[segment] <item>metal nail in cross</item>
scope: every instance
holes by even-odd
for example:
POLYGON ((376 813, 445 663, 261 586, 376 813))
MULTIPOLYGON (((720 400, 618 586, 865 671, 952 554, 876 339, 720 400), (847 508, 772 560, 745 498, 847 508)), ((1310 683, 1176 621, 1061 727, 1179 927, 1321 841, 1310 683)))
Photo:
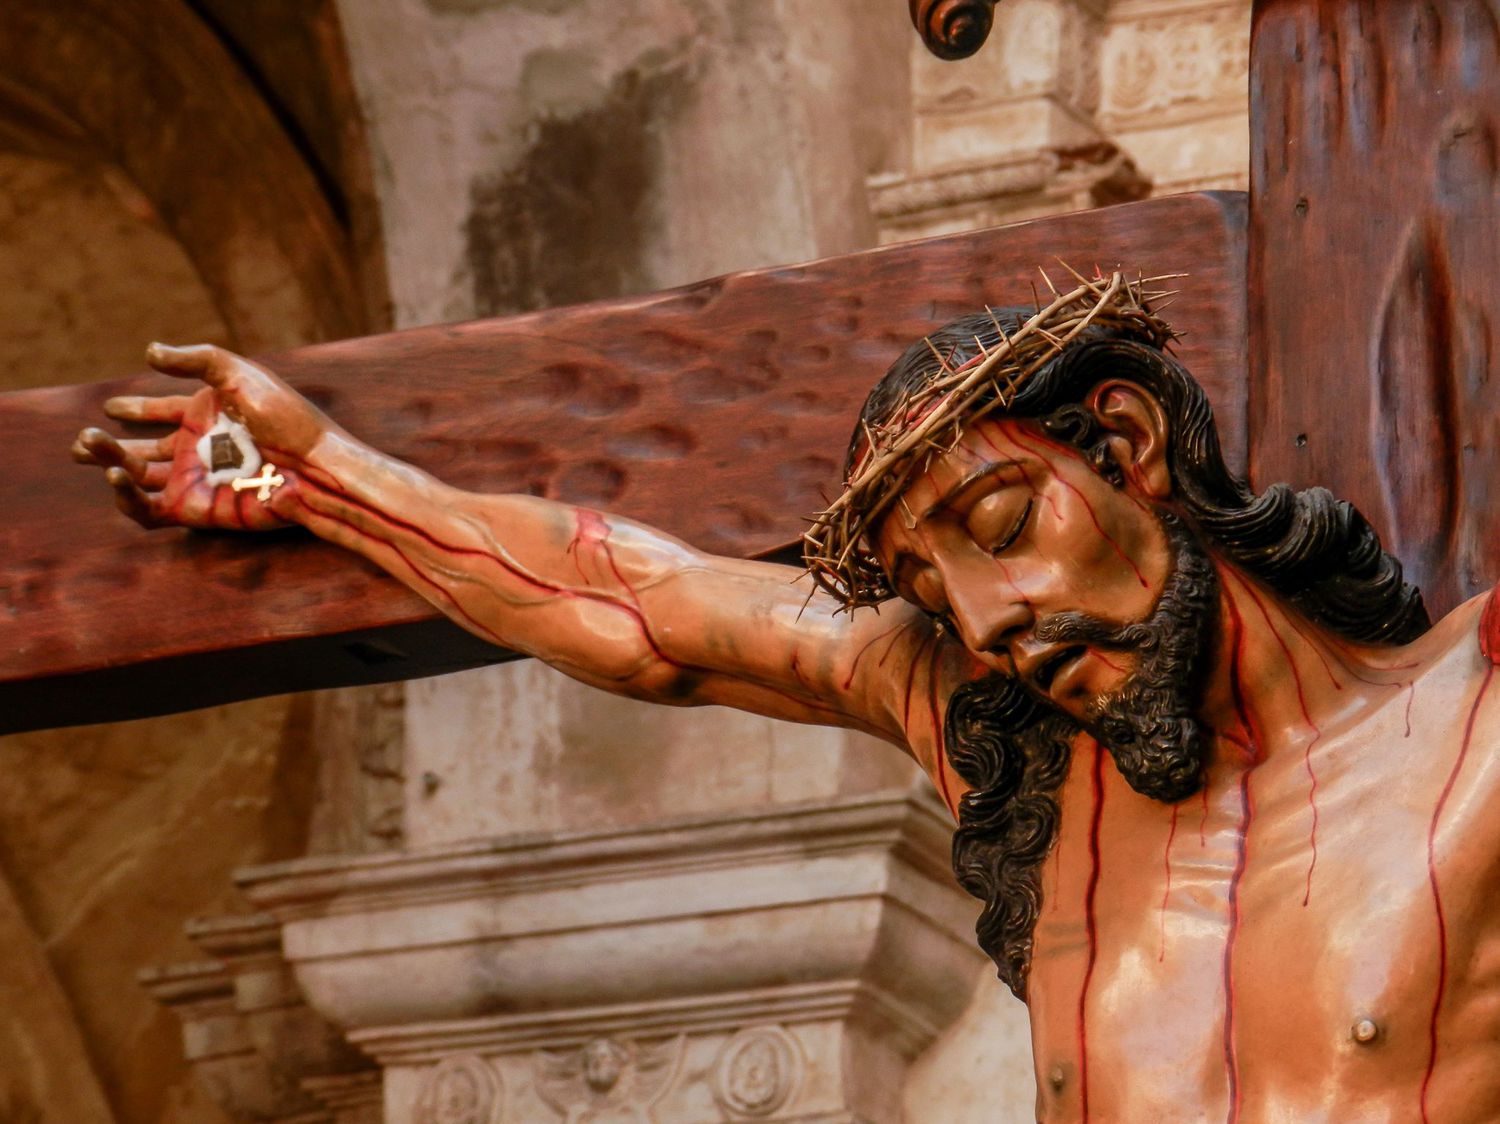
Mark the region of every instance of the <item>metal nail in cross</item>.
POLYGON ((236 493, 252 488, 258 488, 257 497, 261 502, 267 501, 275 488, 285 483, 285 478, 277 473, 274 464, 265 463, 259 475, 236 479, 229 483, 236 493))

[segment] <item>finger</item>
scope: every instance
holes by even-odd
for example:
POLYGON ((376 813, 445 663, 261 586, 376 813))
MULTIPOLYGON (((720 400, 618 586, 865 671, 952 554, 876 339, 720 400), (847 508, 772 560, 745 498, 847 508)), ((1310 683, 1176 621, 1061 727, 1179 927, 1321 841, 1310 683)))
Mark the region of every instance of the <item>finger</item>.
POLYGON ((171 478, 173 466, 170 451, 163 455, 160 445, 171 441, 164 438, 163 442, 141 441, 120 441, 98 429, 83 433, 73 447, 74 459, 80 462, 107 468, 122 467, 138 485, 147 490, 161 490, 171 478))
POLYGON ((144 527, 150 529, 164 525, 157 501, 143 491, 131 478, 128 472, 122 467, 111 467, 106 472, 106 479, 114 491, 117 507, 126 515, 144 527))
POLYGON ((73 459, 79 463, 103 466, 125 465, 119 454, 123 453, 146 462, 170 462, 175 454, 177 434, 173 433, 158 439, 118 439, 106 432, 95 427, 89 427, 81 432, 71 448, 73 459))
POLYGON ((213 386, 221 385, 229 372, 230 364, 225 361, 226 352, 214 345, 202 344, 180 347, 154 342, 147 347, 146 356, 148 363, 156 370, 175 377, 198 378, 213 386))
POLYGON ((103 411, 106 416, 118 421, 152 423, 180 423, 193 399, 185 394, 159 397, 127 396, 112 397, 104 402, 103 411))
POLYGON ((80 433, 74 450, 82 452, 89 463, 109 468, 116 467, 123 468, 135 480, 139 480, 146 472, 147 462, 135 452, 126 448, 113 436, 97 428, 89 428, 80 433))

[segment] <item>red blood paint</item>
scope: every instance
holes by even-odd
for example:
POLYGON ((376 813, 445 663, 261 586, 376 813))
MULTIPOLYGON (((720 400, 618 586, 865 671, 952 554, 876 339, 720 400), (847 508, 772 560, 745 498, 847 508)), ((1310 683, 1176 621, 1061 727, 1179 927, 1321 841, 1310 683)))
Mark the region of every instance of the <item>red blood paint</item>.
POLYGON ((1237 1124, 1240 1115, 1241 1099, 1237 1050, 1235 1039, 1235 999, 1233 969, 1234 950, 1240 926, 1240 884, 1248 861, 1248 836, 1253 814, 1253 803, 1250 788, 1250 774, 1259 762, 1260 739, 1245 699, 1240 666, 1244 658, 1244 624, 1234 599, 1226 598, 1232 625, 1233 649, 1229 666, 1231 691, 1239 721, 1247 736, 1247 761, 1239 779, 1240 820, 1236 828, 1236 863, 1228 887, 1228 904, 1229 916, 1223 962, 1225 1005, 1223 1048, 1229 1092, 1228 1124, 1237 1124))
POLYGON ((1438 931, 1438 979, 1430 1016, 1428 1032, 1429 1055, 1420 1091, 1420 1108, 1423 1124, 1430 1124, 1427 1100, 1429 1087, 1438 1059, 1438 1023, 1446 988, 1448 953, 1446 920, 1437 870, 1435 846, 1441 816, 1468 755, 1477 715, 1492 682, 1496 664, 1489 663, 1469 712, 1459 751, 1442 790, 1430 823, 1427 844, 1427 862, 1438 931))
POLYGON ((1313 877, 1318 858, 1317 837, 1319 814, 1317 799, 1318 780, 1312 761, 1312 751, 1322 736, 1320 728, 1311 718, 1303 688, 1301 676, 1297 669, 1289 646, 1275 626, 1263 601, 1249 583, 1238 582, 1255 604, 1269 631, 1283 652, 1295 688, 1300 712, 1304 723, 1314 735, 1304 748, 1304 766, 1309 779, 1308 802, 1312 820, 1310 832, 1310 859, 1306 875, 1305 890, 1302 904, 1304 908, 1309 904, 1313 877))
MULTIPOLYGON (((631 617, 653 657, 670 667, 683 671, 711 671, 676 660, 663 651, 651 632, 635 591, 623 578, 615 564, 607 543, 608 529, 603 517, 593 512, 579 512, 595 519, 604 530, 604 538, 599 541, 607 562, 629 601, 625 603, 609 590, 574 589, 551 582, 531 573, 500 554, 444 542, 424 529, 344 493, 339 496, 340 501, 367 514, 376 520, 404 531, 440 552, 485 560, 497 565, 514 579, 532 588, 566 599, 590 600, 608 608, 624 612, 631 617)), ((421 581, 437 590, 441 600, 452 605, 455 612, 471 625, 476 632, 503 646, 509 646, 508 642, 463 609, 449 592, 422 573, 414 562, 393 542, 385 543, 421 581)), ((808 710, 842 719, 848 717, 836 707, 761 683, 760 689, 808 710)), ((299 494, 296 500, 312 514, 344 527, 360 538, 374 538, 347 520, 315 509, 306 503, 299 494)))
POLYGON ((1411 714, 1415 691, 1415 680, 1413 679, 1406 684, 1408 692, 1408 696, 1405 708, 1405 730, 1404 737, 1409 738, 1412 732, 1411 721, 1411 714))
POLYGON ((1199 827, 1199 836, 1200 848, 1206 847, 1206 826, 1210 809, 1208 788, 1206 783, 1200 791, 1202 809, 1199 827))
POLYGON ((1172 884, 1172 875, 1171 852, 1177 829, 1181 805, 1173 805, 1169 833, 1164 854, 1165 887, 1160 906, 1160 945, 1158 962, 1164 961, 1166 949, 1166 919, 1172 884))
POLYGON ((1055 520, 1061 518, 1054 497, 1040 490, 1024 467, 1018 464, 1017 468, 1024 482, 1034 497, 1047 504, 1055 520))
POLYGON ((1013 439, 1024 448, 1035 453, 1051 472, 1055 480, 1075 496, 1088 514, 1095 529, 1121 560, 1131 569, 1142 588, 1149 589, 1149 583, 1135 562, 1123 550, 1118 543, 1102 526, 1094 509, 1080 490, 1075 485, 1059 476, 1054 462, 1033 448, 1026 445, 1013 435, 1013 439))
POLYGON ((580 547, 582 543, 583 529, 580 525, 570 540, 565 552, 573 557, 575 568, 580 579, 586 583, 588 582, 588 576, 584 573, 580 547))
POLYGON ((935 745, 935 764, 934 771, 941 798, 952 815, 957 819, 957 806, 950 789, 942 719, 939 709, 938 688, 938 668, 940 647, 935 638, 928 664, 928 704, 935 745))
POLYGON ((1322 649, 1322 645, 1318 644, 1301 626, 1294 615, 1288 614, 1285 619, 1292 628, 1307 644, 1314 653, 1322 666, 1332 687, 1336 690, 1340 691, 1344 689, 1344 685, 1333 669, 1322 649))
POLYGON ((1479 643, 1482 654, 1492 663, 1500 663, 1500 598, 1496 598, 1500 590, 1498 586, 1486 600, 1480 617, 1479 628, 1479 643))
MULTIPOLYGON (((1034 497, 1047 504, 1055 518, 1060 518, 1056 503, 1052 496, 1039 489, 1024 465, 1018 462, 1014 466, 1024 482, 1034 497)), ((1003 449, 984 431, 976 431, 979 435, 980 442, 996 455, 1003 458, 1014 456, 1015 452, 1009 452, 1003 449)))
POLYGON ((1101 870, 1100 830, 1104 803, 1103 766, 1105 753, 1095 741, 1092 774, 1093 803, 1089 834, 1089 848, 1091 867, 1085 895, 1085 921, 1087 945, 1086 967, 1080 993, 1077 1013, 1080 1079, 1081 1119, 1086 1123, 1089 1118, 1088 1052, 1087 1035, 1087 1001, 1098 952, 1098 935, 1095 901, 1101 870))
POLYGON ((873 637, 863 645, 851 663, 849 674, 843 684, 843 690, 851 690, 858 671, 859 665, 869 651, 884 638, 890 640, 886 648, 877 661, 877 667, 883 667, 903 632, 909 630, 917 624, 913 621, 908 621, 873 637))
MULTIPOLYGON (((462 617, 475 632, 502 646, 507 643, 499 634, 473 617, 438 583, 427 577, 405 552, 393 543, 386 543, 388 547, 396 554, 411 572, 414 578, 435 590, 439 600, 451 606, 452 610, 462 617)), ((360 537, 372 538, 348 521, 316 511, 299 494, 293 497, 296 503, 315 517, 326 519, 348 529, 360 537)))
POLYGON ((908 666, 907 673, 907 679, 903 696, 902 721, 902 729, 909 732, 912 728, 911 716, 912 702, 912 696, 915 689, 915 680, 917 668, 928 647, 936 644, 936 636, 924 638, 908 666))

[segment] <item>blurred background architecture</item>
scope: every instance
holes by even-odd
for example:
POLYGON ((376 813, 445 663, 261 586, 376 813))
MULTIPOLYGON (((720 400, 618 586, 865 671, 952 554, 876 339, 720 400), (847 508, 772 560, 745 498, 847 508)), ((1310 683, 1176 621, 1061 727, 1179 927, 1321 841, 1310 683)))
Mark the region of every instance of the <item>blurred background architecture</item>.
MULTIPOLYGON (((945 815, 900 754, 863 737, 715 711, 669 712, 603 696, 531 664, 394 686, 271 699, 125 725, 57 730, 0 739, 0 1120, 143 1124, 784 1120, 971 1123, 1033 1119, 1034 1087, 1024 1014, 971 944, 975 907, 950 883, 945 815)), ((958 64, 927 57, 897 0, 10 0, 0 13, 0 390, 105 378, 136 370, 146 340, 215 341, 251 353, 399 327, 647 291, 724 273, 1184 190, 1246 187, 1249 0, 1005 0, 987 49, 958 64)))

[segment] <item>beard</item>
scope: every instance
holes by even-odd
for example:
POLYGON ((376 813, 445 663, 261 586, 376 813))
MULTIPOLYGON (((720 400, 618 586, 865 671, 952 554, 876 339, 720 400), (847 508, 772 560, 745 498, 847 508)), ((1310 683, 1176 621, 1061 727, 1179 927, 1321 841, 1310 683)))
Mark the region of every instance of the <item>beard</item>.
POLYGON ((1090 702, 1079 725, 1110 752, 1121 774, 1137 793, 1172 804, 1193 795, 1201 785, 1209 734, 1197 715, 1219 622, 1219 585, 1217 571, 1203 546, 1182 520, 1168 511, 1156 513, 1169 545, 1169 572, 1161 594, 1146 620, 1122 625, 1075 611, 1047 617, 1034 628, 1035 639, 1045 643, 1084 644, 1134 657, 1136 666, 1117 690, 1090 702))
POLYGON ((994 675, 960 686, 950 697, 943 726, 945 754, 956 773, 972 786, 959 805, 959 826, 953 838, 953 865, 959 884, 986 904, 975 928, 980 944, 996 964, 1001 978, 1021 1000, 1025 1001, 1035 925, 1041 905, 1040 866, 1055 840, 1061 814, 1056 795, 1068 773, 1072 741, 1081 728, 1100 740, 1131 787, 1150 798, 1174 803, 1193 795, 1202 784, 1208 733, 1195 715, 1218 626, 1219 586, 1217 573, 1206 551, 1178 516, 1158 511, 1170 551, 1170 572, 1155 606, 1145 621, 1122 625, 1077 612, 1046 617, 1034 631, 1046 642, 1085 643, 1135 656, 1135 669, 1118 690, 1093 702, 1081 723, 1009 676, 994 675))

